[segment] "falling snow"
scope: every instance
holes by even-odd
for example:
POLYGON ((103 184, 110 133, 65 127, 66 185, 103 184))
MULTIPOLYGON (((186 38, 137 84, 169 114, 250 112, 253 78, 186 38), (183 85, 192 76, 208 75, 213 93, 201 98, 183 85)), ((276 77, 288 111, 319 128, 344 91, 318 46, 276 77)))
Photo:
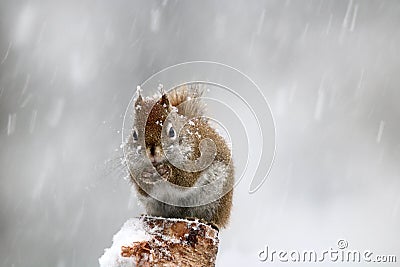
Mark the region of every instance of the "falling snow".
POLYGON ((262 32, 262 30, 264 23, 266 13, 266 9, 263 9, 263 10, 260 16, 257 27, 257 32, 256 30, 257 35, 260 35, 262 32))
POLYGON ((6 52, 3 58, 0 63, 1 66, 7 59, 10 51, 10 50, 12 46, 12 42, 10 42, 8 47, 7 48, 6 52))
POLYGON ((33 110, 32 113, 29 125, 29 133, 31 133, 31 135, 34 131, 36 123, 37 115, 37 110, 33 110))
POLYGON ((21 108, 23 108, 28 104, 32 97, 32 94, 28 94, 20 105, 21 108))
POLYGON ((349 0, 345 16, 343 20, 342 26, 345 28, 349 27, 348 26, 350 13, 351 13, 351 9, 353 4, 353 0, 349 0))
POLYGON ((51 109, 49 113, 48 114, 48 122, 51 127, 55 127, 58 125, 63 114, 64 109, 65 101, 63 98, 59 98, 52 102, 51 109))
POLYGON ((356 21, 358 10, 358 4, 356 4, 354 8, 352 20, 350 28, 350 32, 351 31, 353 32, 355 28, 356 21))
POLYGON ((160 9, 152 9, 150 15, 151 24, 150 28, 152 32, 157 32, 159 30, 160 24, 160 13, 161 13, 160 9))
POLYGON ((325 74, 322 78, 319 90, 318 91, 317 101, 315 106, 314 115, 314 119, 318 121, 321 120, 322 115, 324 107, 325 107, 325 93, 324 88, 325 74))
POLYGON ((329 35, 331 29, 333 16, 332 13, 329 18, 329 19, 326 29, 325 34, 328 35, 329 35))
POLYGON ((7 134, 8 136, 13 134, 15 130, 17 117, 16 113, 12 113, 14 114, 10 114, 8 115, 8 119, 7 134))
POLYGON ((384 121, 380 121, 379 127, 376 139, 376 142, 379 143, 381 142, 381 140, 383 133, 385 125, 385 122, 384 121))
POLYGON ((28 87, 30 82, 31 76, 29 73, 26 77, 24 85, 22 89, 21 94, 22 95, 26 94, 28 87))

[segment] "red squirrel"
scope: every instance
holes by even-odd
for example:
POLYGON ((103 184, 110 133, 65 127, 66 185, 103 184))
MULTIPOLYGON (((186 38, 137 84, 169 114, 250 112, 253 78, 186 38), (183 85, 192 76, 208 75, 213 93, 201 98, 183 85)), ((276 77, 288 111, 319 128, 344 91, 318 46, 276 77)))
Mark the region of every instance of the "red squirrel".
POLYGON ((210 123, 209 119, 205 115, 205 105, 201 99, 204 91, 196 85, 183 85, 157 96, 144 98, 139 91, 134 104, 133 124, 132 131, 126 145, 128 153, 127 159, 130 172, 130 178, 137 192, 138 197, 149 215, 173 218, 197 218, 223 228, 227 226, 232 206, 232 199, 234 179, 234 168, 231 155, 231 151, 226 141, 210 123), (160 185, 156 190, 154 186, 162 180, 168 182, 160 185), (179 190, 171 191, 173 186, 179 186, 179 190))

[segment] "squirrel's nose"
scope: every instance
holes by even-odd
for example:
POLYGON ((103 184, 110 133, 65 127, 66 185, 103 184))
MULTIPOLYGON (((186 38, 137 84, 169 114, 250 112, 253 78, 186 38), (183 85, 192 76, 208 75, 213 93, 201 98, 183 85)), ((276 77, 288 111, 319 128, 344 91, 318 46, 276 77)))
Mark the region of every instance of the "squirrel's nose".
POLYGON ((152 163, 157 163, 161 161, 162 161, 162 151, 160 147, 160 146, 155 145, 151 144, 152 145, 148 145, 146 151, 147 151, 147 155, 152 163))
POLYGON ((152 145, 150 147, 150 154, 151 156, 155 156, 155 147, 156 146, 152 145))

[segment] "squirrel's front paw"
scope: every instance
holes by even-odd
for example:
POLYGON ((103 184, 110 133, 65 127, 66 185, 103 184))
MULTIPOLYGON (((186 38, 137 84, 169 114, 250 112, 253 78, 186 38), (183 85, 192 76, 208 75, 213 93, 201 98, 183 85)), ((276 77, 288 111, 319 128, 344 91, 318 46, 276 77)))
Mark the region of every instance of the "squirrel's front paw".
POLYGON ((152 184, 156 183, 159 179, 159 175, 157 173, 154 169, 154 167, 150 167, 143 170, 140 176, 141 177, 141 181, 146 184, 152 184))
POLYGON ((162 164, 160 164, 156 166, 156 169, 159 174, 164 180, 168 180, 168 179, 170 176, 172 171, 170 166, 168 165, 162 164))
POLYGON ((158 164, 158 165, 144 169, 141 174, 142 182, 146 184, 154 184, 158 181, 160 181, 160 175, 163 180, 168 180, 172 172, 171 167, 167 165, 162 164, 158 164))

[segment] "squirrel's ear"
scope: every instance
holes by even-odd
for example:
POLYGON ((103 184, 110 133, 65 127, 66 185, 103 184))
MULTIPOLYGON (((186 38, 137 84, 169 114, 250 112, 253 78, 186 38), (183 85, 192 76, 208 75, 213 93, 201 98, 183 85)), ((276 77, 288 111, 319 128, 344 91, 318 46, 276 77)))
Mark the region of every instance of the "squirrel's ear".
POLYGON ((142 106, 143 104, 143 99, 140 92, 138 92, 138 96, 136 100, 134 106, 136 110, 137 108, 142 106))
POLYGON ((166 94, 164 92, 164 95, 163 93, 160 101, 160 104, 165 107, 169 107, 170 105, 169 100, 166 94))

